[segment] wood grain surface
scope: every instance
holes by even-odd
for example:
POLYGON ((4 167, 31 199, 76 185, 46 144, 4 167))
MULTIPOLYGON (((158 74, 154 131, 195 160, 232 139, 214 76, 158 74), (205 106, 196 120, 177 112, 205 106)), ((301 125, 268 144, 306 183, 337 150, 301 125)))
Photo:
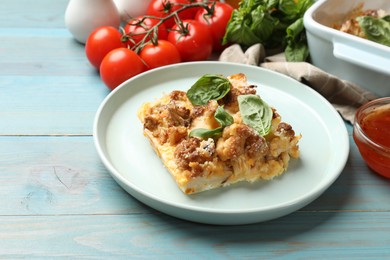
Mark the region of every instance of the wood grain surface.
POLYGON ((2 0, 0 4, 0 249, 0 259, 81 258, 114 259, 148 258, 155 259, 266 259, 270 258, 285 259, 385 259, 390 257, 390 193, 389 180, 377 176, 365 165, 351 137, 352 126, 347 125, 350 136, 351 151, 345 169, 333 185, 319 198, 304 208, 285 217, 258 224, 239 226, 217 226, 197 224, 170 217, 140 203, 125 192, 111 177, 99 158, 93 142, 92 127, 95 114, 100 104, 109 92, 101 81, 97 72, 89 65, 84 53, 84 46, 74 41, 64 24, 64 15, 68 0, 2 0))

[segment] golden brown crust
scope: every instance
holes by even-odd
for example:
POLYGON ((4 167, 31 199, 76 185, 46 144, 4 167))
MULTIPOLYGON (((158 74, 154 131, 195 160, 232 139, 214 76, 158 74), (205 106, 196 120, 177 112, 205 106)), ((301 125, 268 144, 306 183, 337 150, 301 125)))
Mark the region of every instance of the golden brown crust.
POLYGON ((189 101, 184 91, 173 91, 154 102, 146 103, 140 108, 138 115, 144 126, 144 133, 149 139, 156 152, 177 183, 180 189, 186 194, 190 194, 229 185, 241 181, 269 180, 281 174, 287 169, 290 157, 299 158, 298 142, 301 137, 296 135, 291 125, 281 122, 281 117, 273 107, 273 113, 271 133, 264 137, 260 136, 256 131, 243 123, 238 109, 237 96, 244 94, 254 94, 255 88, 247 83, 245 74, 236 74, 227 78, 232 82, 230 96, 223 99, 219 102, 211 101, 205 106, 193 106, 189 101), (213 129, 220 126, 213 116, 219 104, 234 117, 234 123, 224 128, 221 136, 213 139, 202 140, 198 138, 187 136, 193 128, 202 128, 213 129))
POLYGON ((222 99, 221 104, 223 104, 225 109, 232 113, 237 113, 239 109, 238 104, 237 97, 240 95, 252 94, 256 94, 256 86, 247 84, 247 80, 245 75, 241 73, 228 77, 232 85, 231 91, 222 99))
POLYGON ((253 157, 258 156, 263 152, 263 153, 267 151, 267 147, 265 139, 257 134, 253 129, 246 125, 242 124, 237 124, 235 123, 225 128, 223 131, 222 137, 218 139, 217 148, 217 153, 219 157, 222 161, 233 160, 241 156, 245 155, 249 157, 253 157))
POLYGON ((174 157, 176 162, 178 166, 181 170, 191 170, 191 163, 203 164, 208 161, 212 161, 215 157, 215 144, 213 139, 203 140, 194 137, 190 137, 182 140, 176 147, 174 153, 174 157))

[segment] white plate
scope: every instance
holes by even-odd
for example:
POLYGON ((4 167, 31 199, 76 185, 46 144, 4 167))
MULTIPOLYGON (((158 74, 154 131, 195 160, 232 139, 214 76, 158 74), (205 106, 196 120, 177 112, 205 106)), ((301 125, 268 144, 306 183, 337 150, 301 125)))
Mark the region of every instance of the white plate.
POLYGON ((201 223, 230 225, 237 224, 247 224, 269 220, 289 214, 303 207, 321 195, 336 179, 344 168, 349 152, 349 142, 347 130, 340 116, 324 98, 308 87, 286 76, 262 68, 231 63, 213 62, 196 62, 173 65, 150 71, 130 79, 110 93, 101 105, 96 115, 94 127, 94 140, 99 155, 112 176, 122 187, 134 197, 153 208, 170 215, 180 218, 201 223), (252 184, 241 183, 228 187, 193 195, 186 195, 181 192, 173 179, 167 171, 143 134, 143 127, 136 115, 138 108, 145 102, 152 101, 173 90, 187 90, 198 78, 207 73, 222 74, 226 76, 237 73, 245 73, 250 83, 257 85, 257 91, 266 102, 277 109, 283 120, 290 123, 296 132, 303 136, 300 142, 301 157, 297 160, 292 159, 287 173, 271 181, 252 184))

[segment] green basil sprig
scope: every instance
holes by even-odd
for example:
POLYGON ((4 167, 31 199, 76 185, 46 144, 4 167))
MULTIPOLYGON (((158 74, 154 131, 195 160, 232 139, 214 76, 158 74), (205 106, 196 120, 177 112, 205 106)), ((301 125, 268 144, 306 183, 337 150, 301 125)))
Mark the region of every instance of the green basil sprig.
POLYGON ((192 137, 198 137, 202 139, 206 139, 216 137, 220 135, 225 127, 231 125, 234 121, 233 117, 220 106, 219 106, 214 114, 214 116, 216 120, 220 125, 220 127, 213 129, 206 129, 202 128, 194 129, 190 132, 189 136, 192 137))
POLYGON ((187 96, 191 103, 196 106, 201 105, 205 105, 211 100, 218 100, 224 97, 230 90, 230 82, 227 78, 220 75, 206 74, 196 81, 194 85, 187 91, 187 96))
POLYGON ((287 61, 303 61, 307 60, 309 56, 306 37, 306 32, 303 23, 303 19, 305 11, 316 1, 312 0, 241 0, 238 9, 234 10, 226 28, 226 32, 223 39, 223 44, 230 43, 236 43, 241 45, 245 49, 257 43, 262 43, 266 49, 273 49, 280 48, 284 50, 287 61))
POLYGON ((238 98, 239 108, 243 122, 258 132, 260 136, 265 136, 270 132, 272 121, 273 113, 271 107, 258 96, 256 95, 239 95, 238 98))
POLYGON ((300 18, 297 20, 286 29, 287 34, 286 37, 286 41, 287 45, 285 49, 285 56, 288 57, 288 61, 297 62, 306 60, 309 55, 309 49, 307 44, 307 40, 305 32, 305 26, 304 28, 303 18, 300 18))

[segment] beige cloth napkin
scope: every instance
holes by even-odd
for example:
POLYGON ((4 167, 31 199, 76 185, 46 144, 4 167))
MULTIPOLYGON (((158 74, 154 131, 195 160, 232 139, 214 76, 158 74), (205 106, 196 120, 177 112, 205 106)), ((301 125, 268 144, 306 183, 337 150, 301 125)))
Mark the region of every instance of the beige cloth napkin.
POLYGON ((283 53, 271 56, 266 56, 265 50, 261 44, 253 45, 244 52, 237 43, 225 49, 221 54, 219 58, 220 61, 233 62, 258 66, 278 72, 289 76, 314 89, 328 100, 347 122, 353 123, 355 113, 358 107, 371 100, 377 98, 375 95, 352 83, 338 78, 306 62, 286 62, 283 53))

